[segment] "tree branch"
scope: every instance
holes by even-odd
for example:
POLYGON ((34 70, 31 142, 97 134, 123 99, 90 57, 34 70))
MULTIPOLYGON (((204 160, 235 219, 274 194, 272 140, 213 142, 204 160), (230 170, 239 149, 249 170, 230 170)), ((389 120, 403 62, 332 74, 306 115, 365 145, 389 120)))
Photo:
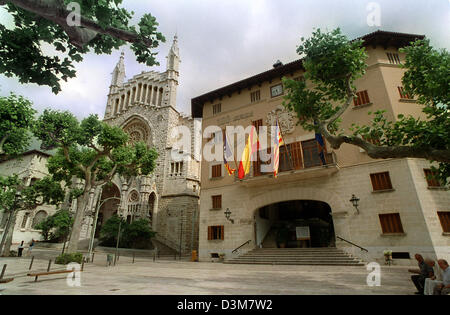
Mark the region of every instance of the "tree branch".
POLYGON ((359 147, 365 150, 369 157, 376 159, 401 158, 421 158, 433 161, 437 161, 446 163, 450 163, 450 150, 440 150, 421 147, 403 146, 377 146, 359 137, 353 136, 335 136, 330 133, 323 122, 319 126, 319 131, 331 145, 332 149, 339 149, 343 143, 351 144, 359 147))
POLYGON ((351 104, 354 98, 355 94, 353 90, 352 91, 351 80, 351 74, 347 74, 346 76, 347 84, 347 100, 345 104, 332 116, 329 119, 324 122, 326 126, 327 130, 328 129, 330 125, 334 123, 348 108, 351 104))
POLYGON ((87 169, 80 163, 73 163, 70 157, 68 148, 65 146, 63 146, 63 149, 64 155, 66 159, 69 163, 76 164, 74 165, 82 171, 82 172, 86 172, 87 169))
POLYGON ((107 27, 104 29, 96 22, 90 19, 80 16, 80 22, 81 26, 69 26, 67 22, 67 17, 74 12, 67 10, 62 1, 58 0, 0 0, 0 5, 9 3, 29 12, 31 12, 55 23, 62 27, 69 37, 71 43, 80 49, 87 44, 99 34, 105 34, 132 43, 142 42, 148 47, 152 46, 153 41, 147 38, 142 38, 136 33, 113 27, 107 27))
POLYGON ((95 182, 95 186, 103 185, 111 181, 112 178, 115 174, 117 170, 118 166, 117 163, 110 172, 105 178, 105 179, 101 181, 97 181, 95 182))

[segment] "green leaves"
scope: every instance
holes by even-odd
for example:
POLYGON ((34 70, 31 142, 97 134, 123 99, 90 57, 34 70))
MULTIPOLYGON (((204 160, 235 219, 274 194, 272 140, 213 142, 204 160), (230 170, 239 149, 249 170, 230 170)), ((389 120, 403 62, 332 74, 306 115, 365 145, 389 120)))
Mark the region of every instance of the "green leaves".
POLYGON ((419 103, 432 105, 436 106, 440 104, 448 106, 450 99, 450 55, 448 51, 444 49, 440 50, 434 49, 430 44, 429 39, 415 41, 409 46, 402 49, 399 51, 406 53, 406 59, 403 67, 407 70, 402 80, 405 91, 409 94, 418 96, 419 103))
POLYGON ((96 115, 91 115, 80 123, 70 112, 64 111, 47 110, 38 118, 34 130, 35 136, 39 138, 45 147, 57 147, 58 151, 54 156, 50 157, 47 166, 50 173, 56 179, 70 184, 73 175, 85 181, 85 185, 96 186, 98 181, 110 181, 115 173, 128 177, 149 174, 154 170, 157 154, 154 149, 149 149, 145 143, 128 144, 128 136, 121 128, 111 126, 99 120, 96 115))
POLYGON ((48 217, 33 228, 41 230, 45 240, 53 240, 64 241, 68 235, 71 227, 73 223, 73 217, 72 219, 68 210, 59 210, 54 214, 48 217))
POLYGON ((57 205, 64 201, 65 194, 63 190, 59 181, 55 181, 52 177, 48 176, 44 178, 37 181, 31 186, 24 188, 21 193, 22 205, 25 208, 29 209, 33 209, 37 206, 42 204, 46 204, 57 205))
POLYGON ((307 130, 319 131, 319 126, 326 126, 327 138, 334 148, 339 148, 342 143, 349 143, 361 146, 361 138, 366 142, 362 145, 371 149, 369 156, 377 158, 416 157, 425 158, 439 163, 440 180, 447 183, 450 178, 450 166, 448 162, 450 154, 450 113, 449 106, 450 84, 450 56, 447 50, 437 50, 430 46, 429 40, 419 40, 400 50, 407 55, 403 66, 406 70, 402 80, 406 93, 416 96, 419 104, 423 105, 422 110, 427 119, 400 114, 393 122, 384 117, 384 110, 368 114, 372 116, 370 124, 360 126, 356 123, 352 124, 349 136, 344 129, 339 131, 339 135, 335 135, 339 128, 339 120, 333 120, 342 114, 349 104, 354 93, 353 81, 365 73, 367 55, 362 47, 362 41, 350 41, 337 29, 331 32, 323 33, 319 30, 315 31, 310 39, 303 39, 296 52, 304 57, 305 81, 283 80, 287 93, 283 104, 288 109, 296 112, 300 125, 307 130), (367 142, 381 148, 376 152, 367 142))
POLYGON ((35 110, 32 107, 32 103, 21 96, 16 96, 14 93, 7 97, 0 97, 0 159, 5 156, 12 155, 17 155, 24 152, 29 144, 30 136, 29 129, 33 126, 35 110))
MULTIPOLYGON (((122 1, 116 0, 103 0, 99 1, 83 0, 65 0, 63 6, 59 6, 58 1, 44 1, 35 7, 36 14, 27 11, 13 4, 7 3, 4 7, 13 16, 15 29, 8 29, 0 23, 0 72, 9 77, 16 76, 21 83, 32 83, 49 86, 56 95, 61 91, 60 80, 65 81, 76 76, 74 64, 83 60, 83 56, 92 50, 97 54, 110 54, 114 50, 130 42, 138 62, 151 66, 158 64, 155 59, 156 53, 151 51, 165 40, 163 35, 157 31, 158 24, 155 18, 149 14, 144 14, 139 24, 139 30, 129 24, 134 14, 121 7, 122 1), (65 23, 66 16, 64 11, 70 2, 76 2, 80 4, 82 17, 90 20, 99 27, 94 31, 112 29, 113 31, 104 33, 100 32, 92 39, 83 45, 75 45, 71 32, 76 30, 67 30, 65 23), (51 56, 44 54, 43 43, 51 44, 60 56, 51 56), (59 24, 53 21, 47 20, 48 11, 54 12, 54 18, 59 24), (39 5, 49 5, 45 11, 38 15, 42 9, 39 5)), ((87 29, 88 26, 84 25, 79 30, 87 29)))
POLYGON ((109 246, 116 246, 117 237, 119 230, 119 224, 121 220, 120 247, 129 248, 145 248, 151 239, 156 233, 151 231, 148 220, 142 219, 135 220, 131 223, 128 223, 116 215, 114 215, 102 225, 100 233, 100 238, 102 245, 109 246))
POLYGON ((14 202, 16 194, 20 188, 21 183, 17 175, 12 175, 14 176, 2 177, 0 175, 0 210, 9 211, 13 208, 14 202))
POLYGON ((311 81, 316 86, 315 88, 323 93, 323 97, 336 101, 344 100, 347 96, 348 87, 347 83, 348 79, 352 82, 364 74, 366 66, 365 61, 367 57, 365 50, 362 46, 362 41, 349 41, 346 36, 342 34, 339 28, 327 33, 322 33, 319 28, 313 33, 311 38, 304 40, 302 38, 302 44, 297 47, 297 54, 304 56, 303 64, 306 72, 305 78, 311 81))
POLYGON ((42 115, 38 119, 33 129, 34 135, 42 141, 42 146, 45 148, 53 148, 59 146, 57 145, 69 146, 76 142, 78 137, 80 137, 79 130, 79 124, 76 118, 68 111, 61 112, 56 110, 46 109, 42 115))

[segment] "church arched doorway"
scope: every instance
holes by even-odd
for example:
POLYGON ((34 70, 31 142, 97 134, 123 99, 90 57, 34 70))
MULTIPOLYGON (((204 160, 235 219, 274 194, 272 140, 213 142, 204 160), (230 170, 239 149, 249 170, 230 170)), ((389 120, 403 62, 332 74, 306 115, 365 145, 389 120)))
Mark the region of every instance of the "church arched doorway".
POLYGON ((95 237, 98 238, 103 224, 110 218, 115 214, 117 214, 118 209, 120 204, 120 200, 114 199, 106 200, 113 197, 120 198, 120 191, 118 187, 114 184, 110 183, 103 188, 100 202, 105 201, 100 208, 97 221, 97 225, 95 233, 95 237))
POLYGON ((326 203, 321 201, 307 200, 294 200, 276 203, 257 209, 255 215, 255 237, 257 246, 270 248, 281 247, 293 248, 306 247, 335 247, 335 235, 333 221, 330 206, 326 203))

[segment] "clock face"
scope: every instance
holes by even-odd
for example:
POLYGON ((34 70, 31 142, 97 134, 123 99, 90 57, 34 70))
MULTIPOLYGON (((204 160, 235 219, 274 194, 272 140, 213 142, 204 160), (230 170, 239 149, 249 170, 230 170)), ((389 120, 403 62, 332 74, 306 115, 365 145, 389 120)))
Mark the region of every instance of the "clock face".
POLYGON ((283 92, 283 88, 282 84, 281 84, 271 87, 271 96, 274 97, 281 95, 283 92))

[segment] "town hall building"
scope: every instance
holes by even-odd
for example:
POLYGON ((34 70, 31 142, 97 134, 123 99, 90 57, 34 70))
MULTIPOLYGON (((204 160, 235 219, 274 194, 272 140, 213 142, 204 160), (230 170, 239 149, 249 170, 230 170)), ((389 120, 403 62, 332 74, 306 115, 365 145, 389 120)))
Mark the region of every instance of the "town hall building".
MULTIPOLYGON (((285 64, 278 62, 271 69, 191 99, 193 118, 202 118, 202 129, 217 125, 223 130, 228 126, 274 126, 278 120, 285 144, 280 148, 279 174, 275 179, 272 173, 263 173, 260 167, 263 162, 259 160, 253 162, 249 175, 240 180, 236 174, 229 176, 223 162, 202 160, 200 211, 199 258, 204 261, 220 257, 228 261, 248 263, 278 263, 277 257, 286 254, 281 263, 293 263, 294 249, 303 248, 306 258, 299 257, 303 263, 308 263, 315 253, 322 255, 327 251, 334 255, 332 260, 318 260, 322 264, 333 263, 344 259, 339 250, 367 262, 373 261, 384 262, 384 251, 392 251, 396 264, 414 264, 414 253, 420 253, 431 258, 450 259, 450 192, 437 181, 430 178, 432 173, 430 162, 423 159, 404 158, 400 159, 373 159, 358 147, 345 144, 337 151, 325 143, 325 164, 319 156, 320 148, 314 132, 303 130, 297 123, 297 116, 282 105, 285 92, 281 78, 301 79, 304 71, 301 59, 285 64)), ((420 105, 402 90, 402 78, 405 71, 400 65, 406 58, 398 49, 424 36, 378 31, 362 37, 368 57, 366 74, 356 81, 357 93, 354 103, 342 116, 342 128, 348 130, 352 122, 362 125, 371 123, 370 111, 385 110, 388 120, 394 120, 400 114, 424 117, 420 105)), ((238 168, 234 161, 229 161, 233 168, 238 168)), ((261 146, 260 150, 271 149, 261 146)))

